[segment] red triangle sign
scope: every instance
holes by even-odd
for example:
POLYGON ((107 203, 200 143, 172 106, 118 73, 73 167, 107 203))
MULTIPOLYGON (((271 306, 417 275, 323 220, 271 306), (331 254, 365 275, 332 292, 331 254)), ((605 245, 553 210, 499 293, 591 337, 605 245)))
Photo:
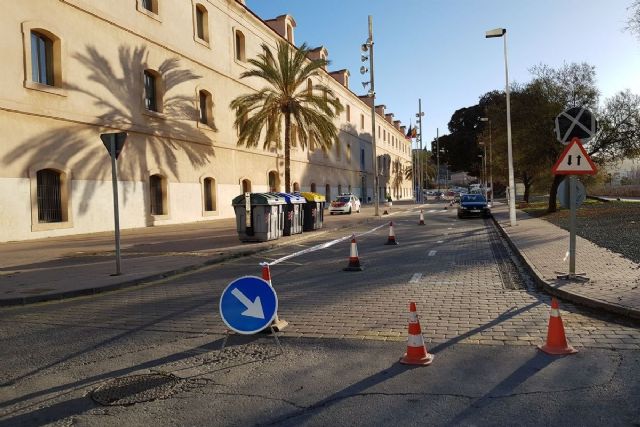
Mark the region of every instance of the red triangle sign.
POLYGON ((557 175, 595 175, 597 172, 597 168, 585 150, 581 143, 579 138, 573 138, 567 146, 553 167, 552 172, 557 175))

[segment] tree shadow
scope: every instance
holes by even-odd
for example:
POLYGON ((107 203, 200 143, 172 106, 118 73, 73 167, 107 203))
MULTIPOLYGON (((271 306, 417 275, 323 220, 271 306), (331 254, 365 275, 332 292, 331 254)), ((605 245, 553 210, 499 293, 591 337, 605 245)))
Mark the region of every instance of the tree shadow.
MULTIPOLYGON (((149 169, 159 168, 169 175, 167 179, 179 180, 182 155, 195 169, 208 165, 214 153, 211 137, 196 126, 199 116, 195 95, 186 95, 190 92, 177 87, 186 83, 196 81, 202 77, 186 68, 181 68, 179 58, 167 58, 156 68, 163 85, 162 115, 146 113, 143 101, 143 71, 152 67, 147 64, 148 52, 145 46, 133 47, 122 45, 118 46, 118 64, 114 67, 106 56, 95 46, 87 45, 86 51, 74 53, 71 57, 87 69, 86 84, 81 85, 70 83, 65 87, 69 92, 69 102, 85 101, 101 112, 98 116, 89 117, 78 114, 78 121, 69 121, 62 125, 40 133, 23 141, 3 156, 0 164, 8 165, 17 161, 27 165, 63 165, 72 171, 74 180, 110 181, 109 157, 104 148, 99 137, 100 133, 120 130, 129 132, 127 144, 118 160, 118 169, 123 181, 146 181, 149 169)), ((80 205, 76 208, 81 215, 89 211, 97 186, 84 183, 80 186, 81 196, 73 198, 80 201, 80 205)), ((122 185, 122 196, 126 202, 134 188, 130 185, 122 185)), ((215 131, 215 125, 212 121, 209 127, 215 131)))

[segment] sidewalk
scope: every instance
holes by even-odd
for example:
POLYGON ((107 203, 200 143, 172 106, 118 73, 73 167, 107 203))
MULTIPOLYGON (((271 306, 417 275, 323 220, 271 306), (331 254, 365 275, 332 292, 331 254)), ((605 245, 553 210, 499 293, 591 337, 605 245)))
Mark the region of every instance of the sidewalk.
POLYGON ((534 218, 521 211, 517 210, 517 226, 510 227, 508 209, 507 205, 497 205, 492 208, 494 219, 506 236, 512 246, 531 270, 535 279, 550 293, 579 304, 594 307, 640 320, 640 266, 618 254, 596 245, 585 239, 577 236, 576 251, 576 272, 584 272, 590 279, 587 283, 563 281, 556 279, 557 272, 568 272, 569 263, 568 258, 564 260, 569 244, 569 232, 541 219, 534 218))
MULTIPOLYGON (((111 276, 116 270, 113 232, 87 234, 9 243, 0 243, 0 306, 17 305, 67 298, 118 289, 171 276, 230 259, 258 253, 274 247, 290 245, 319 237, 327 232, 375 220, 372 205, 363 206, 361 214, 337 216, 330 216, 326 210, 323 229, 260 243, 243 243, 237 237, 235 218, 193 223, 121 230, 121 276, 111 276)), ((410 202, 395 202, 391 214, 413 209, 418 206, 410 202)), ((386 214, 380 220, 387 220, 386 214)))

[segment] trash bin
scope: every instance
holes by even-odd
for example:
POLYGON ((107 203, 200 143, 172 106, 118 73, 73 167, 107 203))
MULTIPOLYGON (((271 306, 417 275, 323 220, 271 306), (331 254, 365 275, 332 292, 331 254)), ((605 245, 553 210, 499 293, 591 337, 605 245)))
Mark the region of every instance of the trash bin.
POLYGON ((307 200, 304 206, 304 212, 303 231, 310 231, 322 228, 323 224, 323 219, 325 200, 324 196, 316 193, 308 192, 303 192, 299 194, 307 200))
POLYGON ((302 205, 306 203, 306 199, 299 194, 279 193, 275 193, 277 194, 285 199, 286 205, 284 205, 284 218, 283 235, 286 236, 302 233, 303 229, 304 209, 302 205))
POLYGON ((236 222, 239 239, 244 242, 260 242, 278 239, 283 234, 284 216, 284 207, 286 203, 284 198, 274 193, 246 193, 235 197, 232 201, 236 216, 236 222))

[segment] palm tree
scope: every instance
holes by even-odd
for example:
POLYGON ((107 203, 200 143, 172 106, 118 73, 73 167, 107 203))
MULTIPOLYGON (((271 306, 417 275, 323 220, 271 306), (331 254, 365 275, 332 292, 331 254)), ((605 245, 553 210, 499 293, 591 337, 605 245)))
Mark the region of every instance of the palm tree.
POLYGON ((242 73, 241 78, 256 77, 265 81, 267 85, 257 92, 239 96, 230 103, 230 107, 236 111, 234 126, 239 132, 238 144, 256 148, 262 134, 263 138, 263 148, 267 148, 274 142, 279 149, 281 147, 282 125, 284 121, 285 192, 291 192, 290 157, 292 127, 302 149, 316 145, 327 151, 338 138, 338 131, 332 120, 344 109, 330 88, 320 84, 309 86, 312 77, 317 77, 329 61, 322 59, 310 60, 306 57, 309 51, 305 44, 297 49, 282 39, 278 44, 275 58, 268 45, 262 44, 262 53, 255 58, 248 61, 254 68, 242 73))

